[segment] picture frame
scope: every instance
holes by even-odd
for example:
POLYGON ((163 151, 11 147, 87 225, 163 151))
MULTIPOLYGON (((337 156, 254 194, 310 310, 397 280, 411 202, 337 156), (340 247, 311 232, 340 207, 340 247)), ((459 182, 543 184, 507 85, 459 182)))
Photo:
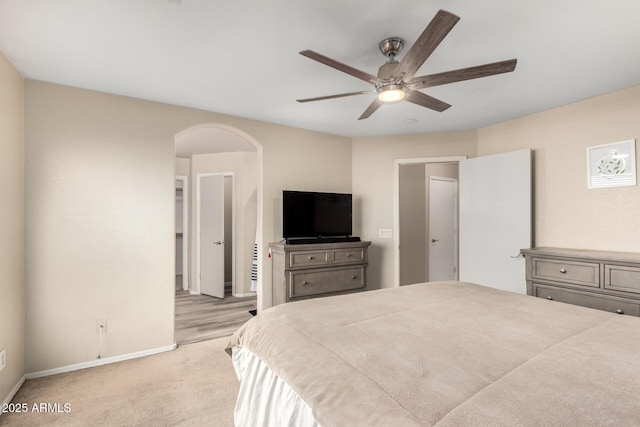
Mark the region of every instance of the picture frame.
POLYGON ((609 188, 616 187, 633 186, 637 185, 636 168, 635 139, 621 141, 589 147, 587 147, 587 189, 609 188))

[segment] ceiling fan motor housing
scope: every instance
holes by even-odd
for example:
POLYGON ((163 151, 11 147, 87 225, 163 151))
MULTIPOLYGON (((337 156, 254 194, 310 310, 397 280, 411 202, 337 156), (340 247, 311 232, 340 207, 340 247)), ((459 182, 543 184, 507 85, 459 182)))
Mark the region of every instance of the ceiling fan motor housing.
POLYGON ((377 77, 381 80, 389 82, 392 76, 399 65, 399 62, 394 59, 402 50, 404 46, 404 39, 397 37, 390 37, 383 40, 379 43, 379 48, 381 53, 388 58, 388 62, 382 65, 378 70, 377 77))
POLYGON ((404 46, 404 40, 399 37, 390 37, 383 40, 379 43, 379 48, 382 54, 386 57, 392 59, 399 54, 402 50, 404 46))
POLYGON ((393 60, 391 61, 386 63, 381 66, 378 70, 377 77, 381 80, 389 80, 394 73, 398 66, 400 65, 398 61, 393 60))

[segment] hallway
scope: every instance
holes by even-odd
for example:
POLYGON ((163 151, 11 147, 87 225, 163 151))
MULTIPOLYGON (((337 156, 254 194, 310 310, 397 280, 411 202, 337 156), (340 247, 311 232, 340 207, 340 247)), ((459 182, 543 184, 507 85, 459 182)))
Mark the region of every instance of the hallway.
POLYGON ((175 301, 175 341, 179 345, 209 340, 230 335, 244 323, 252 317, 248 310, 256 310, 256 296, 240 298, 232 296, 229 290, 224 300, 204 295, 192 295, 187 291, 177 290, 175 301))

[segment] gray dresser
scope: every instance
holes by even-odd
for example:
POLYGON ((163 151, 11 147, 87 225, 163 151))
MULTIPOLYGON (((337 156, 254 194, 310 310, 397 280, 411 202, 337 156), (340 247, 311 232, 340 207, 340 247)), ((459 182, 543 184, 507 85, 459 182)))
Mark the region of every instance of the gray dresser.
POLYGON ((527 294, 542 298, 589 307, 621 314, 640 316, 640 254, 620 252, 581 250, 542 247, 521 250, 526 260, 526 272, 527 294))
POLYGON ((347 242, 341 243, 297 244, 271 243, 273 283, 273 306, 287 302, 304 299, 366 290, 366 271, 368 259, 368 248, 371 242, 347 242))

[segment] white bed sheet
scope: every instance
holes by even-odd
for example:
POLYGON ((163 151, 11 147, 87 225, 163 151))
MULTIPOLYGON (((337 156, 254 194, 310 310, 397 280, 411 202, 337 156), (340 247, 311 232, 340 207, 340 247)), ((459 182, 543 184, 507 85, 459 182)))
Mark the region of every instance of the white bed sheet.
POLYGON ((289 385, 277 376, 256 356, 243 346, 235 346, 232 350, 232 359, 234 368, 240 382, 240 388, 234 412, 234 421, 236 426, 241 427, 253 426, 294 427, 319 427, 313 416, 311 408, 307 405, 289 385))

